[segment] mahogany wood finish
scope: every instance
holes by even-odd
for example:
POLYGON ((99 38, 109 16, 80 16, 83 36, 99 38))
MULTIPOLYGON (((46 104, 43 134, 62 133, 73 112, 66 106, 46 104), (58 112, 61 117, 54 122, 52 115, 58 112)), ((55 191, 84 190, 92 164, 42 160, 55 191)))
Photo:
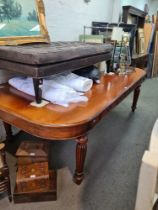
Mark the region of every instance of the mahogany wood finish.
POLYGON ((39 157, 46 158, 45 161, 40 161, 43 162, 47 162, 48 155, 49 149, 49 144, 48 146, 47 142, 28 141, 25 141, 21 142, 16 152, 16 156, 19 158, 19 157, 23 158, 24 157, 32 157, 34 158, 39 157))
POLYGON ((49 177, 49 175, 48 162, 44 162, 38 163, 35 162, 35 163, 23 165, 19 165, 17 170, 16 179, 17 190, 20 192, 27 192, 32 191, 36 189, 37 191, 41 189, 42 188, 48 188, 49 182, 48 183, 49 177))
POLYGON ((7 123, 15 126, 33 135, 43 138, 53 140, 53 139, 64 140, 76 138, 82 136, 92 129, 99 120, 108 112, 113 108, 121 101, 130 93, 138 87, 142 82, 146 76, 146 72, 140 69, 135 69, 132 74, 124 75, 106 75, 102 80, 100 84, 94 84, 93 88, 88 92, 86 94, 89 99, 89 102, 71 104, 68 108, 63 107, 49 103, 49 104, 45 106, 40 108, 34 107, 30 105, 30 101, 34 98, 29 96, 16 90, 8 85, 1 85, 0 92, 0 118, 7 123))
POLYGON ((57 172, 52 170, 49 173, 50 180, 49 178, 48 183, 48 187, 42 188, 44 189, 37 190, 26 192, 22 192, 18 191, 17 186, 15 186, 14 195, 13 193, 14 203, 23 203, 34 202, 49 201, 53 201, 57 200, 57 172))
POLYGON ((86 139, 87 132, 91 130, 104 116, 125 98, 129 94, 136 89, 135 94, 133 105, 133 110, 136 106, 136 103, 138 99, 138 88, 146 77, 146 72, 140 69, 136 68, 133 72, 127 75, 107 75, 103 77, 100 84, 94 84, 92 89, 88 92, 86 94, 89 99, 89 101, 85 103, 78 103, 72 104, 67 108, 52 104, 51 103, 41 108, 34 107, 30 105, 30 101, 34 98, 18 91, 6 84, 1 85, 0 92, 0 118, 4 121, 21 129, 31 134, 45 139, 56 140, 65 140, 72 139, 76 138, 78 140, 76 152, 76 165, 75 182, 80 183, 83 178, 83 167, 85 158, 86 150, 86 139))
POLYGON ((19 146, 19 147, 16 152, 17 162, 17 164, 18 166, 23 165, 29 165, 35 163, 48 162, 49 151, 49 147, 48 142, 27 141, 23 141, 19 146))
POLYGON ((84 177, 84 164, 86 156, 87 148, 87 143, 88 139, 87 136, 82 136, 77 139, 76 154, 76 168, 74 176, 74 182, 79 185, 82 181, 84 177))
POLYGON ((136 87, 134 91, 133 101, 132 108, 131 106, 133 113, 135 110, 137 105, 138 97, 139 99, 140 89, 141 85, 140 85, 136 87))

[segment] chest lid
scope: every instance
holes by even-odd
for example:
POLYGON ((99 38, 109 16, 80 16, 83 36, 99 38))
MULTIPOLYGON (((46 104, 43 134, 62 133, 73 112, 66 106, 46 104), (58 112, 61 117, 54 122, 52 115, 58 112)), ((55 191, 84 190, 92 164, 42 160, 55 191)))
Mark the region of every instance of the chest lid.
POLYGON ((27 141, 23 141, 20 145, 16 153, 16 156, 19 157, 48 157, 48 145, 46 143, 42 142, 35 142, 27 141))

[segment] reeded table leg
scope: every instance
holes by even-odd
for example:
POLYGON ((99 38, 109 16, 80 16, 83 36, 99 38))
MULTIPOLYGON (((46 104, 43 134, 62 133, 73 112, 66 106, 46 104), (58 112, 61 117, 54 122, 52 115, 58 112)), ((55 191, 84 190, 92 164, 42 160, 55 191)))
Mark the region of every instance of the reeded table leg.
POLYGON ((11 125, 5 122, 3 122, 4 127, 6 132, 6 140, 11 141, 13 137, 12 132, 11 125))
POLYGON ((132 108, 131 106, 133 113, 135 110, 137 105, 138 97, 139 99, 140 89, 141 85, 137 86, 137 87, 134 91, 133 101, 132 108))
POLYGON ((84 176, 84 164, 86 156, 87 147, 87 143, 88 139, 87 136, 82 136, 77 139, 76 154, 76 168, 74 176, 74 182, 79 185, 80 185, 83 180, 84 176))

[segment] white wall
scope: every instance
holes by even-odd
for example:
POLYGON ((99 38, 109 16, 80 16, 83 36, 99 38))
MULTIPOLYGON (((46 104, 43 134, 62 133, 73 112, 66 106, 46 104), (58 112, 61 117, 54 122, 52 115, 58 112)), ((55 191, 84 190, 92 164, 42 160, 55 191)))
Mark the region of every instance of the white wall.
POLYGON ((122 10, 122 1, 120 0, 114 0, 113 13, 112 22, 116 22, 115 23, 119 22, 119 17, 121 16, 122 10))
POLYGON ((48 29, 52 40, 55 41, 74 41, 78 40, 79 34, 83 34, 83 26, 86 25, 91 26, 91 22, 94 21, 104 21, 111 22, 112 19, 113 3, 114 0, 91 0, 91 2, 87 3, 84 2, 84 0, 44 0, 46 12, 46 17, 48 29))
POLYGON ((151 16, 152 14, 156 15, 158 8, 158 0, 150 0, 150 1, 149 7, 150 11, 151 16))
POLYGON ((147 2, 149 5, 149 0, 122 0, 122 4, 123 6, 127 5, 131 5, 142 10, 144 10, 144 6, 147 2))
MULTIPOLYGON (((115 0, 91 0, 91 2, 87 3, 84 2, 84 0, 44 0, 45 7, 46 13, 46 17, 47 27, 52 41, 77 41, 80 33, 81 35, 83 32, 83 26, 86 25, 90 26, 92 21, 107 21, 111 22, 112 17, 113 5, 113 1, 115 0)), ((8 74, 0 70, 0 83, 6 82, 8 78, 8 74)))
POLYGON ((156 1, 158 5, 158 0, 115 0, 114 1, 113 15, 112 20, 113 22, 117 22, 119 20, 119 16, 121 16, 122 10, 122 6, 130 5, 140 9, 143 10, 144 10, 144 5, 147 3, 150 7, 150 5, 149 1, 155 1, 156 4, 156 1))

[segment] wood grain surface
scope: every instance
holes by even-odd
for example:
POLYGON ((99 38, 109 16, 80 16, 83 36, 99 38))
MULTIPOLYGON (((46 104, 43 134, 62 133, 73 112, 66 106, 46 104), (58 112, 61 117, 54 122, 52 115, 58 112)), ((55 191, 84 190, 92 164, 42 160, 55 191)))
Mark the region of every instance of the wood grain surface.
POLYGON ((48 184, 48 186, 44 188, 39 189, 31 191, 25 192, 18 191, 17 185, 15 185, 15 187, 13 196, 14 200, 14 203, 22 203, 35 202, 50 201, 57 200, 57 172, 53 170, 52 169, 49 173, 49 180, 47 180, 48 184))
POLYGON ((30 105, 30 101, 32 101, 33 97, 20 92, 11 87, 7 84, 0 85, 0 118, 4 121, 21 129, 33 135, 47 139, 57 139, 61 140, 75 138, 87 133, 91 129, 94 127, 101 118, 121 101, 131 92, 137 88, 142 82, 146 76, 146 72, 140 69, 135 69, 135 71, 127 75, 107 75, 103 77, 100 84, 94 84, 92 89, 88 92, 86 94, 89 99, 89 101, 85 103, 75 103, 66 108, 50 103, 44 107, 40 108, 37 108, 30 105))

